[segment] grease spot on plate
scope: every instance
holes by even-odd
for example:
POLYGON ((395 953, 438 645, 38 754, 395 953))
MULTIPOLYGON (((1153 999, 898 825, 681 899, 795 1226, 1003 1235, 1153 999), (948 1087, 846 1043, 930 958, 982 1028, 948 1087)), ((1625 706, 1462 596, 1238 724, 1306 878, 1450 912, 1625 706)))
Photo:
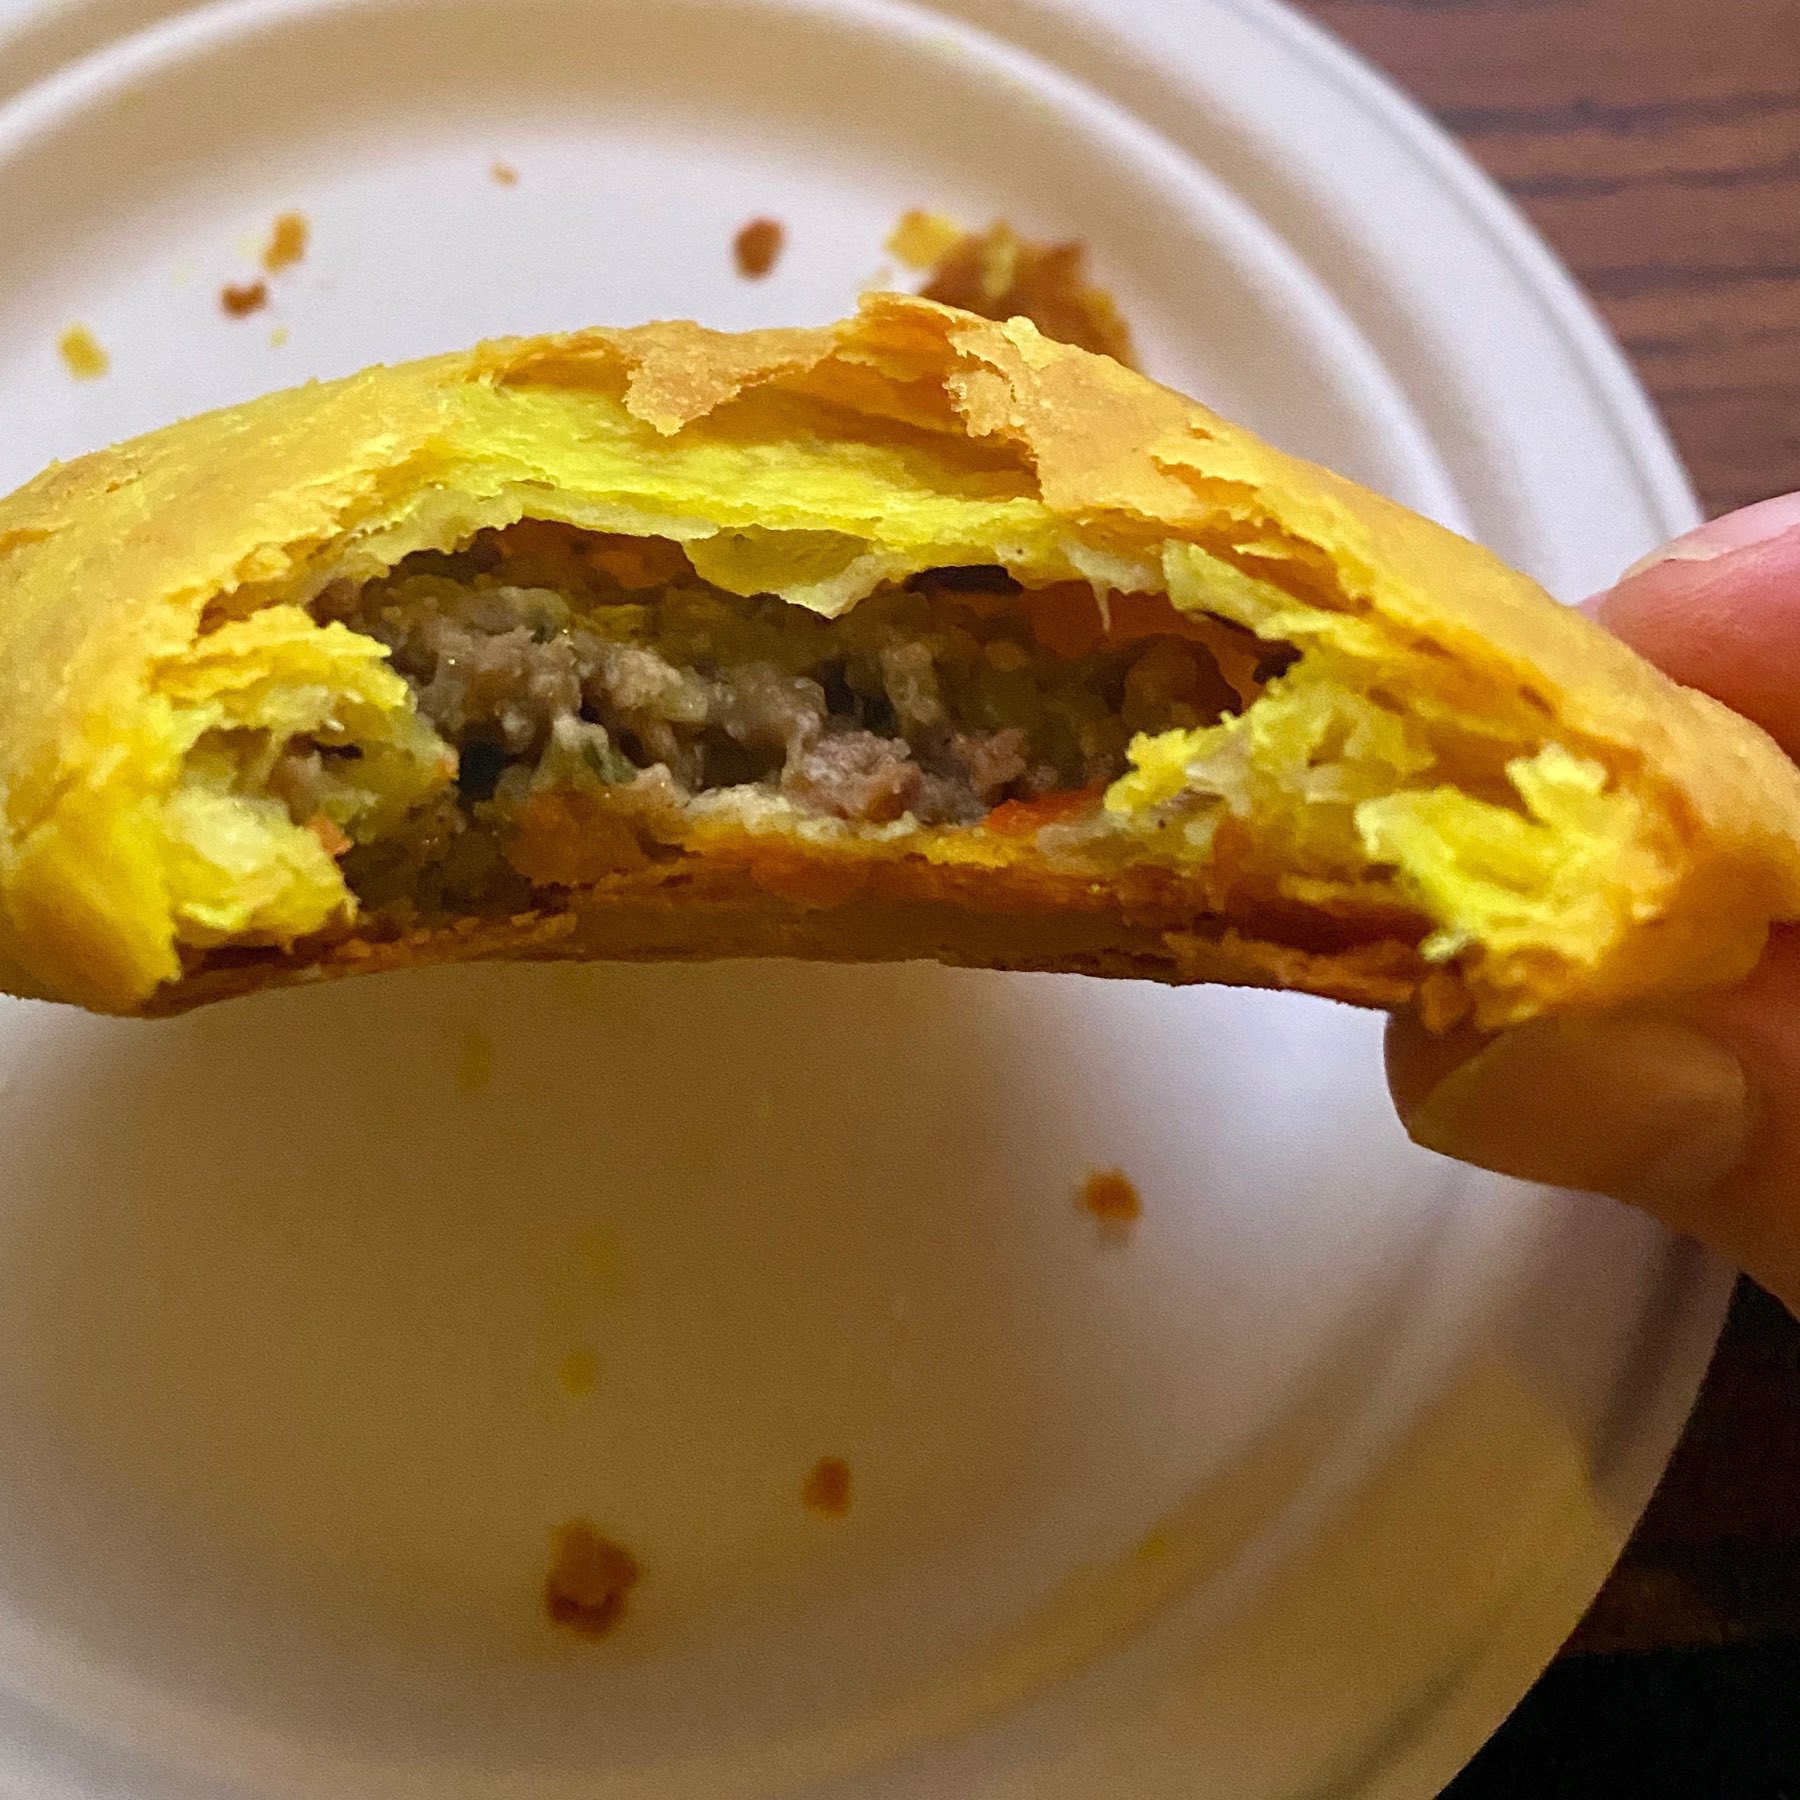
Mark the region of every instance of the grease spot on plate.
POLYGON ((810 1511, 822 1517, 841 1518, 849 1513, 852 1502, 852 1472, 849 1464, 840 1457, 827 1456, 819 1459, 808 1474, 801 1488, 802 1504, 810 1511))
POLYGON ((460 1094, 473 1095, 485 1091, 493 1077, 494 1049, 491 1037, 482 1027, 472 1026, 465 1032, 458 1050, 455 1072, 455 1087, 460 1094))
POLYGON ((567 1352, 558 1367, 558 1385, 569 1399, 582 1399, 592 1394, 597 1384, 601 1365, 598 1353, 590 1347, 582 1346, 567 1352))

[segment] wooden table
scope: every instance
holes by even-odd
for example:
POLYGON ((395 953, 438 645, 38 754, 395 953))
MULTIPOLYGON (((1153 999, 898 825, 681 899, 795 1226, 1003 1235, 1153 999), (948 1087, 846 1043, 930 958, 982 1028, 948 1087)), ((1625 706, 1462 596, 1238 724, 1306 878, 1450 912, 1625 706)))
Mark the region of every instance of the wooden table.
MULTIPOLYGON (((1709 513, 1800 487, 1800 0, 1298 0, 1425 104, 1511 192, 1599 304, 1663 411, 1709 513)), ((1726 1643, 1800 1627, 1800 1325, 1746 1284, 1683 1446, 1619 1569, 1569 1647, 1579 1651, 1726 1643)))

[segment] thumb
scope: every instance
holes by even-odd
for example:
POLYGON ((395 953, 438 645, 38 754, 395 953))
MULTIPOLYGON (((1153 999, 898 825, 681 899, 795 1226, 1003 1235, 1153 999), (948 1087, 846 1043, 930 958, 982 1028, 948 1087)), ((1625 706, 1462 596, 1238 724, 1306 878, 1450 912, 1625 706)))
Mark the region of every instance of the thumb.
POLYGON ((1397 1108, 1413 1140, 1443 1154, 1519 1178, 1604 1193, 1636 1204, 1736 1261, 1796 1310, 1800 1310, 1800 933, 1781 933, 1754 975, 1739 988, 1649 1012, 1542 1021, 1484 1040, 1469 1033, 1434 1039, 1410 1019, 1395 1018, 1388 1033, 1388 1073, 1397 1108))
POLYGON ((1415 1142, 1453 1157, 1520 1178, 1602 1192, 1652 1208, 1676 1205, 1715 1189, 1745 1157, 1751 1130, 1751 1089, 1745 1069, 1728 1048, 1681 1021, 1659 1016, 1624 1016, 1538 1021, 1488 1040, 1432 1041, 1408 1021, 1395 1021, 1387 1040, 1389 1078, 1402 1119, 1415 1142))

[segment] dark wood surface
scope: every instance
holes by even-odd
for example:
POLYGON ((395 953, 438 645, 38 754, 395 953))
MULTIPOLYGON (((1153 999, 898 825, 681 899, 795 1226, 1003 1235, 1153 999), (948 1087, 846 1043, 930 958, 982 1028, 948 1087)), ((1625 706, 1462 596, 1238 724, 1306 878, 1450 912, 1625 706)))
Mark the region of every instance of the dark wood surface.
POLYGON ((1514 196, 1585 284, 1657 396, 1709 511, 1723 511, 1774 492, 1800 489, 1800 4, 1795 0, 1301 0, 1302 7, 1384 68, 1431 110, 1514 196))
MULTIPOLYGON (((1299 0, 1304 10, 1328 25, 1424 103, 1514 196, 1596 299, 1662 409, 1709 513, 1800 487, 1800 0, 1299 0)), ((1726 1643, 1800 1628, 1800 1328, 1779 1306, 1746 1285, 1681 1450, 1619 1569, 1570 1646, 1575 1652, 1726 1643)))

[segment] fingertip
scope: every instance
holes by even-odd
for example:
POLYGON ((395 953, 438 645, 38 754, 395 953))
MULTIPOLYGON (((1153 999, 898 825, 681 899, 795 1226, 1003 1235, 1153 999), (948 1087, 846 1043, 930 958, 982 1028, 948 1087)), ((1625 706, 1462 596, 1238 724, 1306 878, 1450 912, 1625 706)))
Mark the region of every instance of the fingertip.
POLYGON ((1457 1068, 1471 1059, 1491 1040, 1488 1035, 1463 1026, 1444 1033, 1431 1033, 1413 1013, 1390 1014, 1384 1036, 1384 1061, 1390 1095, 1403 1124, 1408 1123, 1425 1099, 1457 1068))
POLYGON ((1709 520, 1635 562, 1620 576, 1620 586, 1664 564, 1703 563, 1800 532, 1800 493, 1775 496, 1709 520))
POLYGON ((1800 755, 1800 522, 1782 534, 1741 544, 1731 540, 1703 555, 1680 547, 1586 603, 1589 615, 1680 683, 1702 690, 1762 726, 1792 755, 1800 755))

